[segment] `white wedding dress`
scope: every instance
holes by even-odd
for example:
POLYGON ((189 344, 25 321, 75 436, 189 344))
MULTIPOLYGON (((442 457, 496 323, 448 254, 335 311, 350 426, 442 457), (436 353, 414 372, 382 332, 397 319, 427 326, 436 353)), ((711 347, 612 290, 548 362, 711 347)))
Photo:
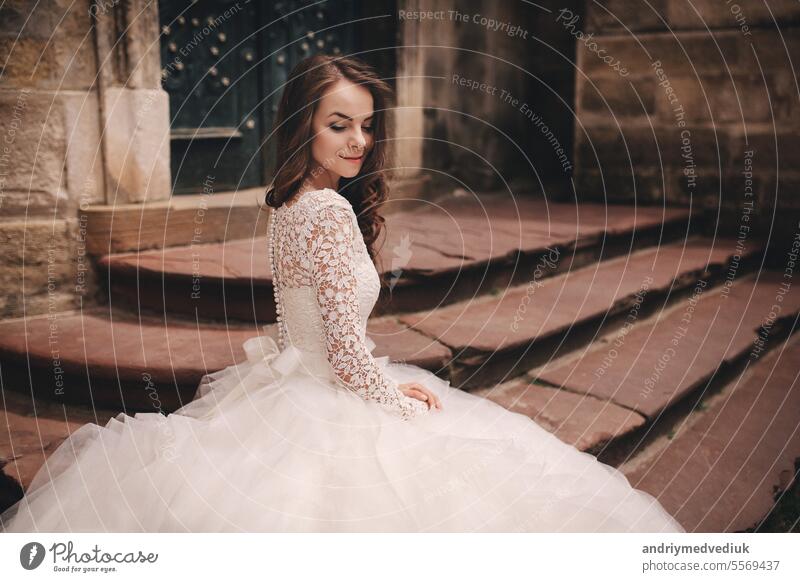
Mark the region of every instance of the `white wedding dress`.
POLYGON ((333 189, 305 192, 294 204, 274 210, 269 224, 278 315, 278 343, 269 334, 246 341, 247 360, 204 377, 194 400, 168 416, 152 413, 120 414, 105 425, 85 424, 60 445, 38 472, 24 498, 1 516, 5 531, 23 532, 40 531, 342 532, 389 531, 412 532, 684 532, 651 494, 632 488, 622 473, 558 439, 526 417, 453 387, 427 370, 371 356, 374 344, 366 334, 366 321, 379 295, 379 277, 369 257, 351 205, 333 189), (429 411, 426 403, 402 395, 398 383, 421 382, 440 397, 444 409, 429 411))

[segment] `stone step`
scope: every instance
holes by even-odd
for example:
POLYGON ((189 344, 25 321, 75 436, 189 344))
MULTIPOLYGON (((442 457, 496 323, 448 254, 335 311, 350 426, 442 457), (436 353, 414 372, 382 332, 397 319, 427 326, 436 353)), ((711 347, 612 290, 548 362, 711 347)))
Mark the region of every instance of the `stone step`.
POLYGON ((595 455, 608 464, 619 465, 671 430, 691 412, 697 399, 705 397, 738 374, 751 356, 755 358, 793 331, 793 325, 800 312, 800 290, 790 288, 782 296, 780 317, 770 317, 775 297, 784 289, 782 273, 759 273, 714 289, 697 285, 698 292, 647 318, 629 318, 630 325, 599 338, 584 350, 569 354, 530 371, 523 377, 474 392, 512 410, 528 416, 566 442, 595 455), (662 365, 665 353, 671 354, 666 365, 662 365))
MULTIPOLYGON (((701 215, 677 208, 559 204, 534 199, 484 195, 479 199, 447 198, 432 207, 397 212, 386 217, 386 235, 379 253, 379 269, 386 274, 391 291, 384 289, 373 315, 409 312, 450 304, 527 280, 537 266, 541 277, 630 252, 630 250, 683 237, 688 230, 702 227, 701 215)), ((200 244, 133 253, 105 255, 98 260, 102 280, 108 284, 108 303, 123 304, 147 312, 181 314, 220 321, 239 320, 267 323, 276 321, 265 237, 208 244, 200 244)))
POLYGON ((798 376, 800 353, 800 289, 790 287, 782 273, 763 272, 740 279, 732 284, 693 295, 657 314, 602 337, 584 352, 568 355, 531 371, 524 377, 472 392, 528 417, 563 440, 622 470, 634 486, 653 494, 690 531, 756 531, 800 474, 800 386, 798 376), (675 349, 665 368, 656 367, 667 348, 675 349), (653 369, 661 369, 658 381, 642 390, 653 369))
POLYGON ((453 354, 449 377, 454 385, 467 389, 484 387, 505 381, 568 352, 592 343, 599 333, 621 325, 629 312, 635 307, 644 314, 685 296, 701 277, 711 286, 732 273, 740 277, 758 264, 762 251, 757 245, 738 253, 735 240, 691 237, 686 240, 650 248, 541 280, 534 277, 526 284, 508 288, 500 295, 483 297, 431 310, 398 315, 399 321, 450 348, 453 354))
POLYGON ((670 439, 666 439, 652 450, 621 467, 633 486, 649 492, 690 532, 721 532, 756 531, 800 473, 800 383, 797 378, 800 359, 800 334, 795 334, 776 346, 760 359, 749 360, 745 372, 713 398, 708 400, 703 408, 695 410, 670 439))
POLYGON ((762 336, 767 339, 800 314, 800 291, 790 286, 782 297, 780 314, 769 324, 769 335, 759 334, 762 324, 770 321, 770 314, 785 281, 781 273, 763 272, 751 275, 731 285, 709 290, 705 282, 698 283, 689 299, 661 312, 651 321, 625 328, 614 338, 601 345, 594 344, 572 361, 541 371, 537 376, 538 381, 576 393, 588 394, 640 413, 651 422, 674 403, 706 385, 718 374, 752 353, 762 336))
MULTIPOLYGON (((172 317, 165 319, 98 308, 78 313, 0 322, 0 373, 3 384, 29 393, 32 389, 37 398, 68 403, 88 404, 118 410, 152 410, 155 401, 163 411, 172 411, 192 399, 203 375, 246 359, 242 346, 245 340, 265 332, 254 325, 225 325, 183 320, 172 317)), ((440 373, 446 369, 451 354, 446 348, 390 319, 369 322, 368 332, 376 344, 373 354, 378 357, 385 355, 440 373)), ((270 335, 276 336, 274 326, 267 326, 270 335)))
POLYGON ((472 391, 472 393, 490 400, 510 410, 527 416, 563 441, 581 450, 595 455, 610 443, 638 429, 645 424, 645 419, 639 414, 609 402, 590 396, 580 395, 535 384, 530 377, 525 376, 487 388, 483 388, 472 391))

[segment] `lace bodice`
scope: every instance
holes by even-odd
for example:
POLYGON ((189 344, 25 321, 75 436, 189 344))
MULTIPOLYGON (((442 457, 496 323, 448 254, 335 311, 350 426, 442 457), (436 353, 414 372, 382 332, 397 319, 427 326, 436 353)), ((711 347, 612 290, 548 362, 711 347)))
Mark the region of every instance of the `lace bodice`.
POLYGON ((372 400, 406 419, 428 411, 427 403, 403 395, 395 381, 385 374, 370 352, 374 345, 366 335, 366 323, 380 292, 379 276, 370 258, 351 205, 345 198, 332 189, 303 192, 289 207, 285 204, 274 210, 270 216, 269 235, 276 306, 278 314, 279 346, 282 350, 288 342, 303 351, 324 355, 331 367, 332 376, 338 384, 367 400, 372 400))

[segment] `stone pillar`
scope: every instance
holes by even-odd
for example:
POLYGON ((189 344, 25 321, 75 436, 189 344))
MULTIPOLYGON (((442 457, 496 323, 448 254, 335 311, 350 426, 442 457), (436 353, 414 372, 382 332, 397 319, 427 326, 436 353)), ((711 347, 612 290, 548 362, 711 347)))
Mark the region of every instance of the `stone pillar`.
POLYGON ((86 251, 86 225, 78 210, 90 205, 140 202, 170 198, 168 97, 160 87, 157 3, 141 0, 106 2, 104 6, 84 0, 45 0, 41 2, 6 2, 0 9, 0 58, 6 65, 0 78, 0 242, 0 319, 47 314, 80 307, 91 300, 97 288, 86 251))
MULTIPOLYGON (((574 43, 571 37, 550 35, 553 25, 551 2, 533 3, 501 3, 488 0, 455 0, 445 5, 432 0, 398 2, 398 25, 401 48, 398 65, 400 104, 414 107, 398 114, 398 137, 403 139, 404 133, 424 138, 408 141, 405 160, 419 160, 423 170, 437 182, 433 188, 451 189, 460 187, 477 190, 510 189, 516 194, 544 194, 550 197, 565 195, 571 172, 573 101, 574 43), (427 12, 426 18, 415 16, 420 12, 427 12), (404 18, 400 10, 410 14, 404 18)), ((558 6, 578 4, 575 0, 564 0, 558 6)))
POLYGON ((135 203, 170 199, 170 140, 168 95, 161 87, 161 75, 158 4, 151 0, 122 0, 116 3, 108 0, 94 0, 90 8, 91 19, 96 25, 95 39, 99 71, 100 112, 105 130, 102 137, 102 147, 105 160, 106 204, 135 203))
MULTIPOLYGON (((399 45, 404 48, 398 51, 396 90, 396 107, 394 111, 393 142, 394 163, 397 167, 395 174, 398 179, 417 177, 422 167, 422 152, 424 125, 423 104, 425 99, 424 82, 422 76, 424 72, 424 52, 419 46, 419 31, 415 24, 399 19, 398 26, 399 45)), ((405 0, 398 2, 401 10, 407 9, 405 0)))

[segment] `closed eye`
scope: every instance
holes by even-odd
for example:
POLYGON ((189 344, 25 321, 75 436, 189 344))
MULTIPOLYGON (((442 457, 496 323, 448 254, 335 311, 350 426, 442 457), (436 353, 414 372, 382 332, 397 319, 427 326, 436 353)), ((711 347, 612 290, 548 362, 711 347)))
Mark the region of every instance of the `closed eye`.
MULTIPOLYGON (((335 125, 331 125, 330 128, 336 132, 340 132, 348 128, 340 126, 335 125)), ((373 131, 373 127, 371 126, 362 126, 365 131, 371 132, 373 131)))

